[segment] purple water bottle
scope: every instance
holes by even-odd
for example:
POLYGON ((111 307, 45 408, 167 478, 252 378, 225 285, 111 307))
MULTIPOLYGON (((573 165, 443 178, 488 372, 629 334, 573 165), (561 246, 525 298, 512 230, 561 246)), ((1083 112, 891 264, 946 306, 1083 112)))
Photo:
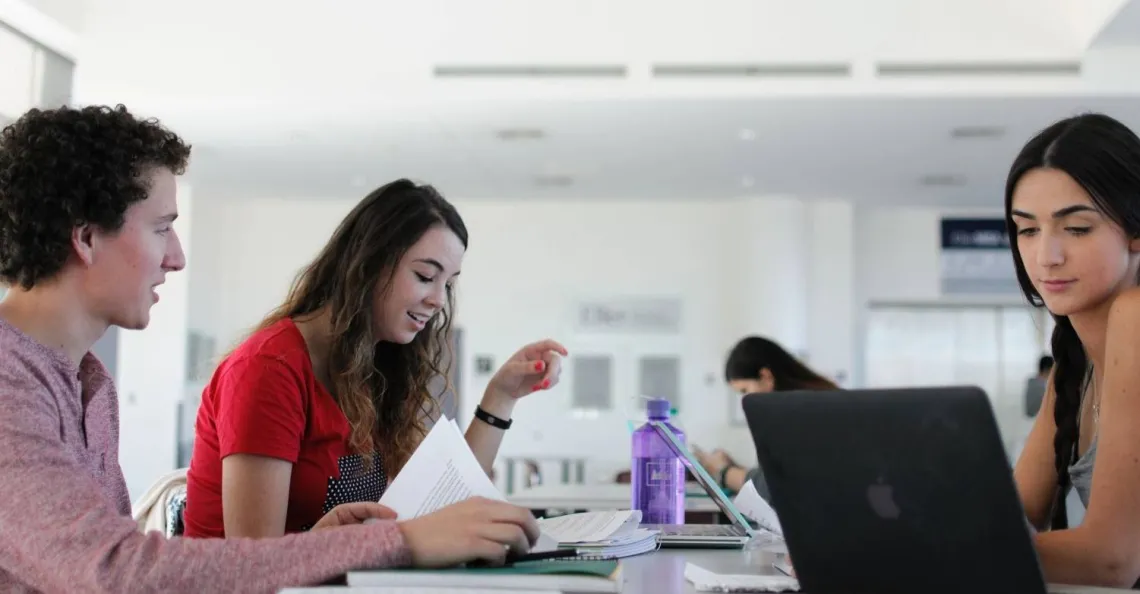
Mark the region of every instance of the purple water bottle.
MULTIPOLYGON (((631 480, 631 508, 642 511, 642 524, 683 524, 685 516, 685 468, 682 459, 671 450, 663 437, 659 436, 653 426, 645 424, 633 432, 631 480)), ((647 410, 649 421, 664 421, 684 445, 684 435, 680 430, 668 423, 670 404, 666 399, 647 400, 647 410)))

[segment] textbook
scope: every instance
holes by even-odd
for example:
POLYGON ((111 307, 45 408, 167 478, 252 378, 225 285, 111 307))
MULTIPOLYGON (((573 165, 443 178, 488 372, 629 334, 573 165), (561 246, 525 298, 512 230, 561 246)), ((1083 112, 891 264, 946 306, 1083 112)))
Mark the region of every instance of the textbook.
POLYGON ((541 530, 557 540, 559 548, 576 550, 578 559, 613 559, 637 555, 658 549, 658 531, 639 528, 642 516, 640 510, 617 510, 579 513, 539 520, 541 530))
POLYGON ((403 569, 355 571, 347 573, 347 585, 351 588, 379 586, 402 587, 458 587, 496 589, 511 591, 522 590, 551 590, 569 593, 618 593, 622 591, 621 564, 617 561, 576 561, 553 562, 545 561, 523 562, 501 567, 460 567, 448 569, 403 569))

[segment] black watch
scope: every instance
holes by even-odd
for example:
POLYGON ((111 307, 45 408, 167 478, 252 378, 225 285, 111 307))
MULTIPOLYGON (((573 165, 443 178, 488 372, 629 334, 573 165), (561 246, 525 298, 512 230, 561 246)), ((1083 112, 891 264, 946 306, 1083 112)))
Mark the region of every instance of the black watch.
POLYGON ((474 416, 478 419, 494 427, 505 430, 509 429, 513 423, 513 419, 509 419, 505 420, 491 414, 486 411, 477 405, 475 411, 474 416))

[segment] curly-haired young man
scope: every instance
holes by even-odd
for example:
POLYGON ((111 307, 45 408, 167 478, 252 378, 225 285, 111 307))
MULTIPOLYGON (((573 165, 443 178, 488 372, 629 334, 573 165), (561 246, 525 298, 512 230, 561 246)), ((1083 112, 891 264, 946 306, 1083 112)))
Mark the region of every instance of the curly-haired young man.
POLYGON ((271 539, 168 539, 156 532, 142 534, 130 516, 130 503, 118 457, 118 402, 112 378, 89 349, 110 325, 144 329, 166 274, 183 269, 185 259, 172 223, 177 214, 175 177, 185 169, 191 148, 156 121, 138 119, 122 106, 32 110, 0 133, 0 279, 12 287, 0 305, 0 516, 0 592, 275 591, 286 586, 319 583, 356 568, 406 565, 443 566, 480 558, 501 559, 508 544, 512 550, 527 549, 538 537, 538 527, 528 511, 500 502, 470 500, 415 519, 394 523, 392 512, 374 503, 349 504, 332 510, 310 532, 271 539))

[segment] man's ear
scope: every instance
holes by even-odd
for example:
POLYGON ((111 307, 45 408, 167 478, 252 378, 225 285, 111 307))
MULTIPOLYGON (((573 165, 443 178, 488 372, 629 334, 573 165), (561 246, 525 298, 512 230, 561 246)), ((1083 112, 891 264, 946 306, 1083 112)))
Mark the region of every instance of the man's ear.
POLYGON ((89 224, 83 224, 73 228, 71 236, 71 243, 77 258, 85 265, 90 266, 94 260, 94 228, 89 224))

